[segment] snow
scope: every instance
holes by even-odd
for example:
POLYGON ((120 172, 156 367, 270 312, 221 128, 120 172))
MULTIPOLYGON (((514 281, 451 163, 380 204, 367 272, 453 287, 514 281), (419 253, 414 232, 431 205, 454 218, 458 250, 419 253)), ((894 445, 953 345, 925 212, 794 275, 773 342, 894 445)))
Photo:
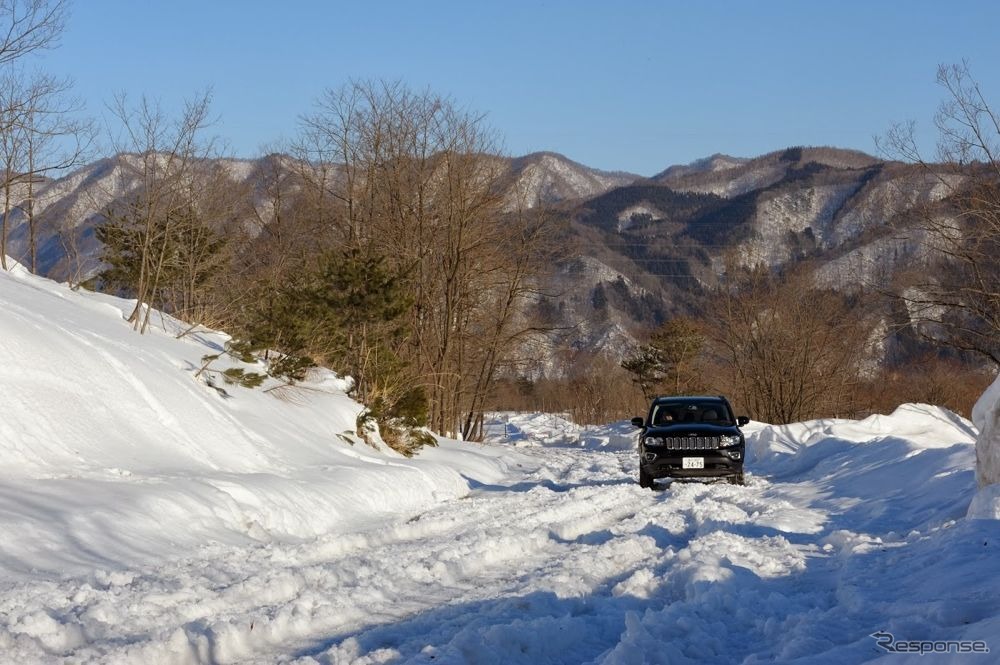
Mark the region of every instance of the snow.
MULTIPOLYGON (((0 540, 0 560, 7 571, 20 574, 86 572, 96 564, 126 566, 141 564, 213 539, 228 542, 314 537, 338 526, 367 523, 374 515, 413 511, 469 492, 464 475, 482 479, 499 478, 504 464, 495 456, 455 449, 443 465, 437 450, 414 461, 370 447, 353 434, 360 407, 343 393, 345 383, 327 372, 296 388, 268 393, 229 386, 227 398, 193 377, 204 355, 219 352, 227 336, 209 331, 178 338, 159 329, 140 337, 122 320, 135 303, 96 294, 78 293, 31 276, 21 267, 1 275, 0 388, 4 412, 0 427, 4 463, 0 469, 0 522, 5 532, 31 532, 33 538, 0 540)), ((184 329, 178 321, 153 316, 173 332, 184 329)))
POLYGON ((632 227, 636 221, 645 218, 653 220, 663 220, 666 216, 664 213, 645 201, 623 209, 616 217, 617 222, 616 231, 621 232, 632 227))
POLYGON ((891 278, 891 270, 893 265, 904 262, 915 263, 923 261, 921 246, 924 235, 917 230, 904 237, 892 235, 879 238, 861 245, 823 264, 815 273, 817 282, 825 286, 839 288, 845 290, 886 285, 891 278))
POLYGON ((0 661, 23 663, 524 663, 732 663, 933 662, 881 650, 870 634, 886 630, 900 640, 985 640, 994 649, 1000 646, 1000 576, 996 576, 1000 521, 965 517, 975 493, 976 438, 996 413, 997 383, 974 411, 975 425, 934 405, 910 405, 862 420, 824 420, 781 426, 748 424, 748 486, 676 482, 652 491, 637 487, 635 430, 626 422, 586 428, 553 414, 493 413, 485 445, 446 441, 410 460, 352 435, 359 406, 344 395, 345 380, 319 372, 300 389, 283 395, 229 386, 226 398, 193 376, 202 356, 225 342, 224 334, 205 330, 176 339, 181 323, 156 315, 152 333, 139 337, 122 319, 133 303, 86 292, 74 292, 18 269, 0 275, 0 534, 0 661))
POLYGON ((765 199, 759 204, 754 227, 757 234, 749 245, 748 254, 751 263, 762 262, 770 266, 780 265, 791 259, 787 236, 804 232, 807 228, 811 230, 818 246, 829 247, 828 237, 835 231, 834 216, 847 200, 859 188, 854 182, 842 185, 818 186, 800 190, 780 192, 765 199))
POLYGON ((253 173, 257 166, 256 160, 238 159, 222 159, 218 161, 226 170, 229 177, 236 182, 243 182, 248 180, 253 173))
POLYGON ((592 257, 586 256, 582 256, 577 259, 578 263, 583 266, 583 270, 576 271, 589 276, 595 285, 602 282, 609 284, 621 280, 631 292, 634 292, 641 296, 647 292, 640 285, 635 283, 624 274, 603 262, 592 257))
POLYGON ((636 445, 635 429, 627 420, 604 426, 580 426, 571 421, 568 414, 520 412, 500 412, 489 415, 486 422, 486 438, 490 441, 522 447, 530 447, 559 445, 594 450, 633 450, 636 445))
POLYGON ((977 467, 976 466, 978 484, 981 489, 969 510, 969 517, 1000 519, 1000 375, 975 404, 971 415, 978 432, 976 443, 977 467))
POLYGON ((508 197, 507 205, 511 209, 518 207, 518 197, 523 199, 519 204, 530 208, 546 203, 552 203, 565 200, 596 196, 615 187, 627 185, 637 177, 630 174, 604 172, 577 164, 560 155, 549 153, 539 153, 526 157, 532 160, 518 175, 515 190, 508 197))

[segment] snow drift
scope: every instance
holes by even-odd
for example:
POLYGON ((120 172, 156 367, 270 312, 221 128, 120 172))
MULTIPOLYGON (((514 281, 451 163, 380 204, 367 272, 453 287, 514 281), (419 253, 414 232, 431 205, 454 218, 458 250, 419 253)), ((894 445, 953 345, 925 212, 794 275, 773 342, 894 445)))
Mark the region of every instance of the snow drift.
POLYGON ((469 450, 448 442, 409 461, 387 448, 374 449, 353 435, 360 406, 345 394, 346 382, 323 370, 297 388, 268 392, 229 386, 223 394, 193 377, 204 355, 219 352, 228 337, 208 330, 174 338, 185 327, 168 317, 153 316, 156 324, 146 336, 137 334, 122 320, 135 303, 90 292, 75 292, 18 268, 0 274, 0 406, 0 531, 21 537, 0 539, 0 572, 65 574, 98 566, 120 567, 168 557, 209 542, 241 543, 307 537, 370 522, 373 516, 415 512, 437 502, 469 493, 468 478, 497 479, 505 468, 498 452, 469 450))
POLYGON ((976 402, 972 412, 972 420, 979 431, 976 443, 977 466, 976 470, 977 480, 980 490, 969 509, 969 516, 977 518, 1000 519, 1000 375, 976 402))

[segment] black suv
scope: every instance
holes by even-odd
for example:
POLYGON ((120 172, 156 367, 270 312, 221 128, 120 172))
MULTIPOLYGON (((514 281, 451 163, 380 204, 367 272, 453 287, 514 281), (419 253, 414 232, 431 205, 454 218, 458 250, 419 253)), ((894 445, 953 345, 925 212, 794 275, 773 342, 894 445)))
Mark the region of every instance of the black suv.
POLYGON ((668 477, 727 477, 731 483, 743 485, 744 481, 743 465, 745 456, 745 439, 739 428, 751 420, 745 416, 735 418, 729 402, 723 396, 664 396, 652 400, 647 420, 637 417, 632 419, 632 424, 641 429, 639 440, 639 484, 643 487, 652 487, 654 479, 668 477))

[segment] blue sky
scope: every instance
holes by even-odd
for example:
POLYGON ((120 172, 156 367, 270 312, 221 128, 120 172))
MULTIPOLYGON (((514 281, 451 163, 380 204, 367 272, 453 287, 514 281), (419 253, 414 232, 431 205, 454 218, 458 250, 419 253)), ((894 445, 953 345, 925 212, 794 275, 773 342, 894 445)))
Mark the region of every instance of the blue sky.
POLYGON ((925 148, 933 148, 932 116, 943 95, 934 82, 937 65, 967 59, 986 93, 1000 105, 1000 42, 993 33, 1000 22, 1000 2, 853 1, 799 2, 648 1, 348 2, 313 0, 76 0, 60 47, 40 58, 44 70, 72 77, 91 114, 106 117, 105 103, 118 91, 160 98, 168 108, 210 85, 214 91, 215 133, 228 141, 235 156, 254 157, 264 148, 295 135, 297 119, 326 88, 338 87, 351 78, 401 79, 414 88, 428 87, 480 112, 502 135, 510 155, 551 149, 593 167, 649 174, 717 152, 749 157, 792 145, 832 145, 874 152, 873 136, 883 133, 893 122, 916 120, 925 148))

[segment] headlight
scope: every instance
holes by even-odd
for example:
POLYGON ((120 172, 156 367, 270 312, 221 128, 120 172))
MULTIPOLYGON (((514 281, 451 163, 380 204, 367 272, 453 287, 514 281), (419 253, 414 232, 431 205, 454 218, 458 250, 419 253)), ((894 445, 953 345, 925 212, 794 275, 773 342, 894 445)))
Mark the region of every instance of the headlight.
POLYGON ((664 439, 659 437, 652 436, 644 438, 644 444, 648 446, 661 446, 665 444, 664 439))
POLYGON ((738 445, 740 442, 740 436, 736 435, 722 435, 720 438, 720 447, 726 447, 738 445))

